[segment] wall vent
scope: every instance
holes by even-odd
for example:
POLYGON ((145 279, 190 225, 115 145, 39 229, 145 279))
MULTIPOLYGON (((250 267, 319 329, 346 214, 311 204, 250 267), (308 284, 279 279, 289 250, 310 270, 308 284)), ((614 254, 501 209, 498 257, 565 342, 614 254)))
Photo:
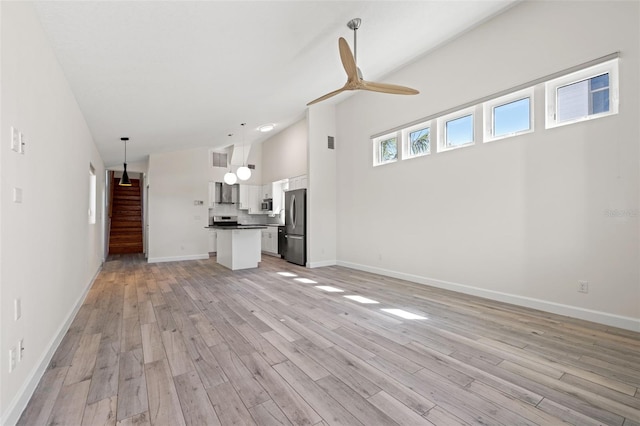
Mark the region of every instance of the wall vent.
POLYGON ((227 157, 228 159, 227 153, 223 153, 213 152, 212 155, 212 166, 215 167, 219 167, 226 168, 227 166, 227 157))
POLYGON ((248 164, 247 167, 252 170, 255 170, 255 165, 253 164, 248 164))
POLYGON ((334 137, 332 136, 328 136, 328 149, 335 149, 335 144, 334 137))

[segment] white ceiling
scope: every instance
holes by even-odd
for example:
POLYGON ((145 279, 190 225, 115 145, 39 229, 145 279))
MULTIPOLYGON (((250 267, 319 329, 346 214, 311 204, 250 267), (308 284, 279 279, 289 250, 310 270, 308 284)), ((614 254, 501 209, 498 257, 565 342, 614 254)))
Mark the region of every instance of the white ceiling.
MULTIPOLYGON (((36 9, 107 167, 121 163, 123 158, 122 136, 130 137, 127 152, 128 162, 141 161, 151 153, 206 146, 219 147, 242 142, 241 122, 247 122, 246 143, 258 142, 272 135, 259 133, 256 129, 260 124, 275 123, 280 130, 304 116, 307 102, 343 85, 346 79, 339 57, 337 39, 342 35, 352 46, 353 36, 346 23, 354 17, 363 18, 358 35, 358 64, 367 80, 385 81, 384 76, 513 4, 513 0, 487 1, 449 1, 50 1, 36 2, 36 9)), ((349 95, 342 94, 326 102, 339 102, 349 95)), ((398 84, 408 84, 401 81, 387 81, 398 84)))

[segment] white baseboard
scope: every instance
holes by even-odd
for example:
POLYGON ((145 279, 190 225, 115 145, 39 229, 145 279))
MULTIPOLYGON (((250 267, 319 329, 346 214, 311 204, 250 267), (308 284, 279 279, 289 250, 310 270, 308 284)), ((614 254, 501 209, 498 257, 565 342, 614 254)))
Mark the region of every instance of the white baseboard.
POLYGON ((337 265, 353 269, 369 272, 444 289, 516 305, 540 310, 552 313, 589 321, 633 331, 640 332, 640 318, 627 317, 599 311, 532 298, 475 287, 401 272, 365 265, 342 261, 338 261, 337 265))
POLYGON ((209 259, 210 257, 208 253, 204 254, 190 255, 181 256, 161 257, 149 257, 147 260, 148 263, 153 263, 170 262, 177 261, 194 260, 198 260, 209 259))
POLYGON ((9 405, 7 410, 0 420, 0 425, 15 425, 26 407, 49 364, 54 354, 68 330, 75 317, 82 305, 89 291, 102 268, 102 264, 100 266, 82 293, 76 301, 74 307, 65 320, 60 326, 52 339, 47 346, 48 348, 42 355, 30 373, 13 400, 9 405))
POLYGON ((324 260, 326 261, 310 262, 307 263, 307 267, 312 268, 322 267, 331 266, 336 266, 337 264, 336 260, 324 260))

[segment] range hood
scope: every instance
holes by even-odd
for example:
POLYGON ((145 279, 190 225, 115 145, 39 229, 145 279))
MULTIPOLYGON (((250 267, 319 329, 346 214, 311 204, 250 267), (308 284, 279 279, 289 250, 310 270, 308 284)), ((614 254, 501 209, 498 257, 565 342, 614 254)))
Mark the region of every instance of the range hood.
POLYGON ((238 203, 239 195, 239 184, 229 185, 222 182, 215 182, 215 203, 220 204, 234 204, 238 203))

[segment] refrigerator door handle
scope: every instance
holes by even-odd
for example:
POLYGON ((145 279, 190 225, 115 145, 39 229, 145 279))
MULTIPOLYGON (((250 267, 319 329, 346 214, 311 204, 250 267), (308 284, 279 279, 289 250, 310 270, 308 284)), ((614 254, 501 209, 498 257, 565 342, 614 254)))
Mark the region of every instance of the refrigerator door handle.
POLYGON ((296 226, 296 211, 295 204, 296 198, 294 194, 291 199, 290 210, 290 214, 292 221, 292 227, 295 228, 296 226))
POLYGON ((292 236, 288 236, 289 238, 294 239, 302 240, 304 238, 301 236, 296 236, 290 235, 292 236))

